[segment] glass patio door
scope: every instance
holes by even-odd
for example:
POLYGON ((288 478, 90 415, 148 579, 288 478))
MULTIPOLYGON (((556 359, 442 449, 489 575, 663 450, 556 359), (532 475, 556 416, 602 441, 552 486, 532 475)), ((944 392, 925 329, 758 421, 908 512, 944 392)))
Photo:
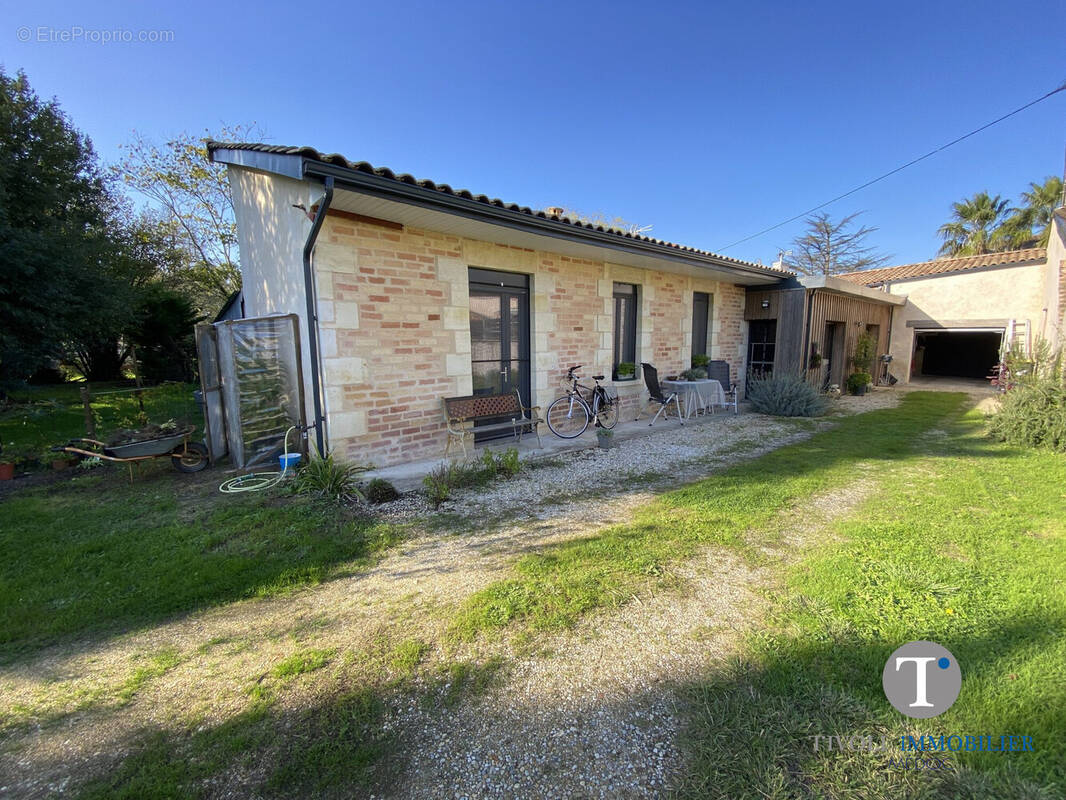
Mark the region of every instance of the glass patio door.
POLYGON ((470 310, 471 358, 474 394, 496 394, 518 390, 524 406, 530 405, 530 353, 529 286, 528 276, 471 268, 469 290, 470 310))
POLYGON ((776 352, 776 320, 754 320, 749 323, 749 340, 747 381, 754 378, 772 376, 776 352))

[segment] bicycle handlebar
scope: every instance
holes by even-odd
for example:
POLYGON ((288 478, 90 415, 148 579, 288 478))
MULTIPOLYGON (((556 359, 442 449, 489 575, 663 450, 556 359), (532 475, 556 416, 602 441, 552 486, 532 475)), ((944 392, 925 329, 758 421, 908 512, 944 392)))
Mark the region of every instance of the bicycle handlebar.
POLYGON ((572 376, 575 371, 581 368, 582 368, 583 365, 573 365, 575 366, 571 366, 568 370, 568 375, 572 376))

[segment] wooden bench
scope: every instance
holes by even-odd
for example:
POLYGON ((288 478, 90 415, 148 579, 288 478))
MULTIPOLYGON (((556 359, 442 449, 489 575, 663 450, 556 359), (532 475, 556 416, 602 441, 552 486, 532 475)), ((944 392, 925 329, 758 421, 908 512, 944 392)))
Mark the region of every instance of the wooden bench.
POLYGON ((540 407, 523 407, 519 393, 515 391, 502 394, 447 397, 441 399, 448 432, 448 440, 445 452, 446 458, 454 439, 458 438, 466 458, 466 436, 474 432, 511 431, 520 442, 523 431, 531 429, 537 435, 538 447, 542 447, 538 426, 544 421, 540 418, 540 407), (505 420, 476 425, 487 420, 498 420, 503 417, 511 417, 505 420))

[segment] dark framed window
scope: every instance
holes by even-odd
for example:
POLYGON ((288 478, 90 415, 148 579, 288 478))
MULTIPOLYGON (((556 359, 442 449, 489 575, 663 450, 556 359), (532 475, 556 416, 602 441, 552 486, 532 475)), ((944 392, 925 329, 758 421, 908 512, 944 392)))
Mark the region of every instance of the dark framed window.
POLYGON ((614 283, 613 295, 614 299, 614 336, 613 359, 615 367, 622 362, 636 363, 636 331, 638 292, 638 288, 635 284, 614 283))
POLYGON ((692 344, 692 355, 707 355, 709 348, 709 333, 712 328, 712 295, 705 292, 693 292, 693 301, 692 344))

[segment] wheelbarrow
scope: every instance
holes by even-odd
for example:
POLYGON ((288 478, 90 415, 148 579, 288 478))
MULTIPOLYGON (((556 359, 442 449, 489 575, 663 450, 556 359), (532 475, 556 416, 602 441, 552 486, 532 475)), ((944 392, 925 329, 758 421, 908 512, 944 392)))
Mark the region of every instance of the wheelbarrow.
POLYGON ((64 445, 52 447, 52 451, 69 453, 84 458, 98 458, 104 461, 128 464, 132 483, 134 465, 150 459, 169 457, 174 468, 183 473, 199 472, 209 466, 209 453, 204 443, 189 440, 196 428, 190 427, 184 430, 149 439, 113 445, 87 438, 71 439, 64 445))

